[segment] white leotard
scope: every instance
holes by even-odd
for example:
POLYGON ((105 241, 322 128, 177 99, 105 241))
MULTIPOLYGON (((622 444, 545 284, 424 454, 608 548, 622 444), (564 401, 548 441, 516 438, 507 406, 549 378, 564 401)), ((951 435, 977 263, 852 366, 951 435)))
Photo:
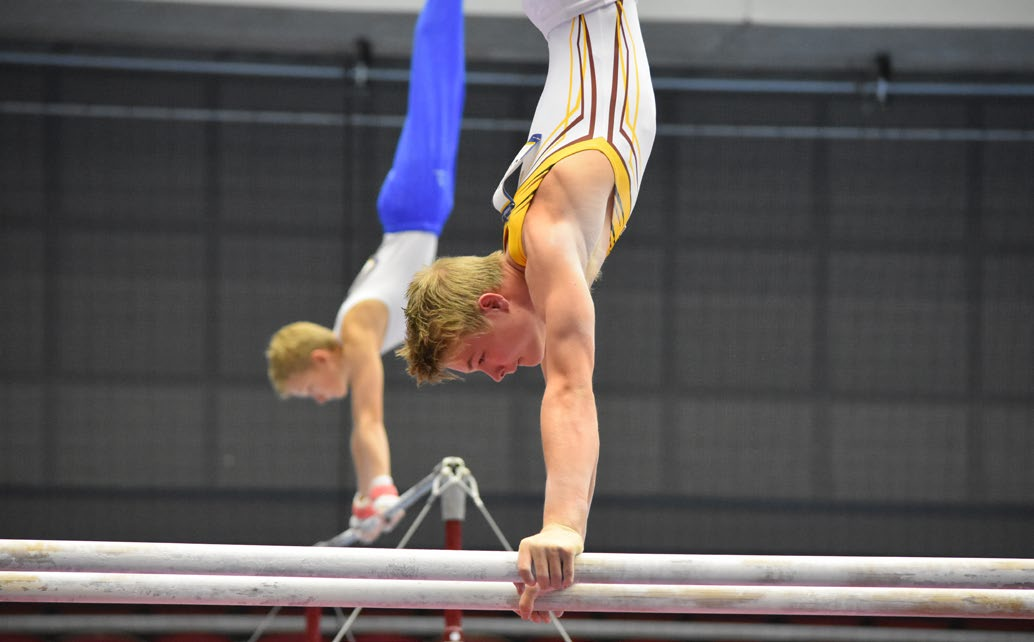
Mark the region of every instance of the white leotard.
POLYGON ((387 306, 389 315, 387 327, 381 347, 381 354, 386 353, 402 343, 405 335, 404 307, 406 290, 414 274, 434 260, 437 252, 438 237, 435 233, 420 231, 408 231, 385 234, 377 251, 370 257, 349 288, 348 294, 338 311, 333 328, 335 335, 340 337, 342 323, 347 313, 359 302, 371 299, 381 301, 387 306))
POLYGON ((590 12, 609 4, 613 4, 615 0, 569 0, 565 1, 553 0, 522 0, 522 7, 527 17, 547 38, 550 31, 555 27, 570 20, 576 16, 590 12))
POLYGON ((517 265, 526 265, 521 233, 524 217, 541 182, 555 164, 566 157, 587 150, 596 150, 606 155, 615 173, 615 199, 610 235, 611 250, 624 231, 638 194, 641 181, 656 134, 656 107, 649 66, 639 24, 636 0, 573 0, 565 3, 557 0, 524 0, 524 9, 546 38, 549 51, 549 66, 545 84, 534 115, 527 144, 520 150, 495 192, 493 203, 505 220, 503 245, 517 265), (518 187, 511 198, 507 192, 506 182, 519 170, 518 187))

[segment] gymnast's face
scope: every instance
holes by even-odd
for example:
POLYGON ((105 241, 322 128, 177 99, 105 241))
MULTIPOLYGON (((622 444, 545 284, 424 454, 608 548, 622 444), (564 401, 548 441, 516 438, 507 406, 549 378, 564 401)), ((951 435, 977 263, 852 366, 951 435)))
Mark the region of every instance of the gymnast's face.
POLYGON ((287 392, 291 397, 309 398, 320 404, 344 398, 348 392, 347 380, 344 374, 344 366, 341 350, 336 350, 317 349, 312 351, 310 367, 288 379, 286 383, 287 392))
POLYGON ((479 304, 489 324, 488 329, 484 332, 467 337, 454 351, 445 364, 448 369, 461 373, 483 372, 497 383, 521 366, 529 367, 540 365, 543 355, 543 343, 538 323, 525 309, 511 305, 503 296, 488 292, 479 299, 479 304))

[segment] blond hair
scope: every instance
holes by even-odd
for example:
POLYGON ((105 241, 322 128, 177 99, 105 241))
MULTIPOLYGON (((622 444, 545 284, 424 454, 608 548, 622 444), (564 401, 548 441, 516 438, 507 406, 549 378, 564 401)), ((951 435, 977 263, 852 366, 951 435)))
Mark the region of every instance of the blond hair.
POLYGON ((478 306, 478 299, 483 293, 498 291, 503 281, 502 252, 497 251, 487 256, 442 257, 415 275, 407 291, 405 344, 395 353, 407 361, 409 374, 420 383, 435 383, 456 377, 443 365, 464 337, 487 330, 488 324, 478 306))
POLYGON ((340 342, 331 329, 311 322, 299 321, 280 328, 272 337, 266 352, 269 379, 273 387, 281 397, 287 397, 286 384, 291 377, 308 369, 311 363, 311 352, 316 349, 327 349, 336 350, 340 348, 340 342))

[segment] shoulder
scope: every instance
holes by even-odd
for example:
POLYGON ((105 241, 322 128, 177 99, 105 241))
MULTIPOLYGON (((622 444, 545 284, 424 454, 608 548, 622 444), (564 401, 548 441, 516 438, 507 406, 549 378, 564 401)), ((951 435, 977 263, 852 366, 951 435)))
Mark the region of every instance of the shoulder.
POLYGON ((565 253, 567 259, 577 261, 583 270, 587 268, 593 255, 609 227, 609 202, 614 186, 614 176, 608 159, 601 153, 585 151, 564 159, 551 169, 538 189, 527 214, 522 237, 529 265, 540 262, 550 254, 565 253))
POLYGON ((386 304, 379 300, 373 299, 366 299, 355 304, 345 315, 342 321, 338 337, 345 346, 351 349, 370 347, 379 354, 379 349, 387 328, 389 313, 386 304))

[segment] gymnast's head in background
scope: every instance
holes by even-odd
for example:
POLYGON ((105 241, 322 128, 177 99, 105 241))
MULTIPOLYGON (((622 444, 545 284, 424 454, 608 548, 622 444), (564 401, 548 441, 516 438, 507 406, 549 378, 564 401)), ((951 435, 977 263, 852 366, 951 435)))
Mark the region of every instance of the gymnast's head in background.
POLYGON ((347 364, 342 343, 331 329, 315 323, 300 321, 283 326, 272 337, 266 352, 269 379, 275 391, 283 398, 309 398, 321 404, 327 401, 344 398, 348 392, 347 364))

